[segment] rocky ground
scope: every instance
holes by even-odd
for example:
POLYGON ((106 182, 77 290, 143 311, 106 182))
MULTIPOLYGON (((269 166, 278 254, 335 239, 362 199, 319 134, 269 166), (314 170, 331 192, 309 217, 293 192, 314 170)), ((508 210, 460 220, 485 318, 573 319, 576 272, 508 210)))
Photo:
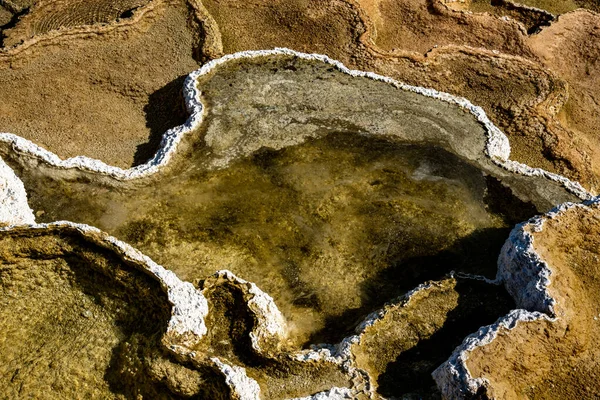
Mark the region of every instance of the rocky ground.
POLYGON ((274 1, 192 0, 0 0, 0 133, 0 194, 2 223, 9 226, 0 233, 1 388, 9 397, 172 398, 595 398, 600 396, 595 341, 600 315, 596 299, 598 204, 592 199, 600 190, 600 152, 596 129, 600 121, 600 14, 595 1, 533 0, 521 5, 507 1, 373 0, 274 1), (345 64, 292 52, 241 54, 213 65, 205 63, 235 52, 278 48, 326 55, 345 64), (69 219, 74 224, 32 225, 69 219))

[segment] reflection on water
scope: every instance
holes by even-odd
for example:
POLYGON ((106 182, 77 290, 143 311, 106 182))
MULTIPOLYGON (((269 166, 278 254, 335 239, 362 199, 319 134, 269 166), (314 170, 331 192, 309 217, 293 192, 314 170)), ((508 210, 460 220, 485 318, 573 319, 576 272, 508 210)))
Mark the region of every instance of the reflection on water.
POLYGON ((446 151, 433 146, 399 144, 390 140, 347 134, 334 134, 281 150, 263 149, 223 170, 209 171, 196 167, 202 160, 188 159, 188 168, 172 168, 160 175, 160 183, 142 182, 117 190, 90 183, 68 182, 47 177, 29 189, 31 204, 42 220, 71 220, 96 226, 128 242, 187 280, 201 279, 220 269, 229 269, 239 276, 256 283, 274 298, 295 329, 295 339, 302 342, 337 338, 368 312, 427 279, 437 279, 452 270, 495 275, 495 259, 513 221, 505 220, 510 210, 486 206, 486 199, 493 182, 477 168, 446 151))

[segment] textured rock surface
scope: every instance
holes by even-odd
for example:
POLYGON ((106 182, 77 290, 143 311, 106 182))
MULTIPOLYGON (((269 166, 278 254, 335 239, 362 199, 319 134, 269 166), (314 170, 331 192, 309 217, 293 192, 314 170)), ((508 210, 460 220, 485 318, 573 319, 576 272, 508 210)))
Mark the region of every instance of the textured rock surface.
MULTIPOLYGON (((39 397, 38 384, 51 382, 57 392, 73 398, 72 383, 85 395, 201 396, 212 398, 358 398, 369 395, 435 397, 440 394, 428 375, 466 334, 506 311, 510 302, 502 290, 491 290, 490 281, 465 273, 493 275, 493 259, 509 226, 562 201, 591 198, 586 189, 554 172, 579 180, 594 194, 598 189, 596 127, 599 121, 596 78, 598 14, 581 10, 557 17, 541 9, 509 3, 362 0, 256 2, 204 1, 156 1, 0 1, 0 28, 6 48, 0 52, 5 88, 0 87, 0 129, 22 134, 63 156, 87 154, 109 163, 82 157, 64 160, 13 134, 2 134, 2 154, 27 185, 36 217, 45 221, 67 218, 92 223, 129 240, 200 286, 200 292, 126 244, 83 225, 64 224, 6 231, 23 236, 6 246, 3 285, 18 287, 21 298, 9 290, 4 297, 7 341, 42 341, 39 360, 75 331, 30 328, 49 315, 85 328, 93 318, 95 332, 82 347, 97 363, 80 362, 81 352, 59 362, 70 375, 44 373, 44 362, 30 363, 28 376, 18 367, 6 386, 39 397), (64 242, 65 235, 109 249, 120 268, 146 271, 162 287, 172 311, 168 321, 142 324, 168 333, 139 332, 122 341, 138 324, 125 319, 141 317, 135 310, 122 318, 119 296, 109 289, 103 256, 64 242), (381 76, 352 71, 324 57, 282 52, 271 65, 263 52, 243 53, 211 63, 189 76, 181 97, 182 75, 204 60, 225 52, 281 46, 331 55, 356 68, 371 70, 420 86, 410 87, 381 76), (371 314, 337 345, 298 351, 298 346, 319 340, 338 341, 369 311, 428 278, 440 279, 453 268, 457 276, 421 286, 371 314), (25 320, 24 332, 15 330, 14 308, 31 313, 31 303, 48 310, 25 320), (59 230, 61 243, 38 251, 28 235, 53 237, 59 230), (255 285, 226 271, 201 279, 224 266, 264 285, 281 306, 255 285), (71 280, 83 267, 100 273, 96 281, 71 280), (482 109, 463 99, 419 87, 423 85, 469 98, 482 109), (118 336, 117 361, 105 362, 118 336), (421 226, 426 220, 426 236, 400 227, 421 226), (103 301, 88 310, 89 296, 103 301), (184 122, 183 97, 191 116, 184 122), (192 180, 199 190, 182 190, 192 180), (461 116, 455 103, 473 115, 461 116), (484 224, 480 208, 492 216, 484 224), (509 160, 508 156, 552 173, 509 160), (445 105, 414 93, 447 101, 445 105)), ((434 374, 442 393, 450 397, 486 396, 500 398, 546 397, 579 398, 597 396, 595 338, 595 246, 597 206, 570 206, 516 228, 502 251, 498 276, 520 308, 471 335, 434 374)), ((3 162, 0 166, 0 223, 32 224, 34 220, 23 186, 3 162)), ((527 3, 559 14, 581 5, 594 9, 594 3, 532 0, 527 3)), ((5 350, 9 370, 26 357, 19 349, 5 350)))
POLYGON ((598 216, 600 209, 597 203, 587 205, 567 204, 550 213, 517 227, 507 242, 500 264, 499 276, 517 299, 517 306, 527 309, 514 312, 464 342, 454 363, 450 362, 436 371, 436 379, 444 385, 446 393, 451 397, 467 397, 475 392, 484 393, 493 398, 592 398, 598 395, 597 378, 597 348, 594 343, 599 332, 598 321, 599 308, 597 303, 598 283, 597 258, 598 216), (452 364, 458 367, 453 379, 448 379, 452 371, 452 364))
POLYGON ((66 29, 98 24, 109 24, 118 19, 126 19, 132 17, 136 9, 143 7, 150 1, 146 0, 46 0, 36 1, 34 6, 30 8, 26 14, 21 17, 14 27, 3 31, 4 38, 3 45, 10 47, 37 36, 61 29, 66 29))

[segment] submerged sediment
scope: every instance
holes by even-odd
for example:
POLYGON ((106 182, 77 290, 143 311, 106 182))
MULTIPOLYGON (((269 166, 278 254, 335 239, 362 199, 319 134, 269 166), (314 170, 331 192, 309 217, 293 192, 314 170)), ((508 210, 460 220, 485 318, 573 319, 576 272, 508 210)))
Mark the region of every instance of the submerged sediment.
MULTIPOLYGON (((7 397, 20 396, 46 397, 49 384, 53 386, 53 397, 115 397, 119 394, 172 398, 163 388, 164 376, 155 376, 147 371, 160 364, 172 364, 174 369, 182 369, 172 360, 178 355, 173 346, 191 345, 204 334, 203 317, 207 310, 206 301, 198 295, 190 284, 185 284, 135 251, 93 228, 65 223, 14 228, 0 232, 2 252, 0 275, 2 298, 2 388, 7 397)), ((191 371, 186 379, 196 379, 191 371)))
MULTIPOLYGON (((513 235, 505 246, 496 283, 496 257, 513 225, 562 202, 590 198, 589 192, 567 178, 511 161, 508 141, 479 108, 466 100, 427 89, 408 86, 375 74, 352 71, 327 57, 284 50, 240 53, 210 63, 188 77, 184 91, 190 116, 186 123, 165 133, 160 151, 147 163, 127 171, 84 157, 65 160, 15 135, 2 134, 1 155, 21 179, 6 172, 6 204, 18 213, 5 218, 7 224, 28 225, 35 219, 49 224, 7 228, 4 240, 23 241, 23 250, 5 252, 6 271, 22 267, 35 272, 42 254, 30 237, 73 237, 95 248, 82 251, 67 242, 65 251, 49 246, 57 271, 94 270, 107 284, 97 289, 101 298, 120 269, 131 269, 162 289, 164 316, 154 321, 150 339, 128 339, 114 347, 115 339, 108 339, 98 352, 134 351, 140 359, 117 356, 133 363, 131 385, 117 390, 160 393, 164 384, 175 397, 210 393, 237 398, 320 398, 411 395, 425 397, 460 395, 489 389, 484 378, 470 375, 465 354, 494 341, 497 330, 514 328, 516 321, 532 320, 553 310, 554 298, 547 295, 548 278, 537 270, 510 270, 518 258, 530 262, 513 235), (491 328, 484 328, 465 343, 435 374, 437 389, 430 375, 465 335, 507 313, 514 305, 497 282, 503 282, 519 306, 530 310, 513 312, 491 328), (107 267, 94 255, 97 247, 114 259, 115 266, 107 267), (63 261, 70 257, 84 257, 75 267, 63 261), (126 243, 130 243, 169 269, 163 268, 126 243), (66 219, 75 223, 51 223, 66 219), (321 342, 339 344, 309 346, 321 342)), ((121 330, 121 320, 110 322, 117 310, 101 303, 94 311, 121 330)), ((92 389, 115 394, 107 375, 92 389)), ((72 287, 72 281, 51 277, 58 287, 72 287)), ((71 297, 87 298, 75 288, 71 297)), ((51 286, 49 294, 63 290, 51 286)), ((100 363, 96 369, 113 368, 100 363)))

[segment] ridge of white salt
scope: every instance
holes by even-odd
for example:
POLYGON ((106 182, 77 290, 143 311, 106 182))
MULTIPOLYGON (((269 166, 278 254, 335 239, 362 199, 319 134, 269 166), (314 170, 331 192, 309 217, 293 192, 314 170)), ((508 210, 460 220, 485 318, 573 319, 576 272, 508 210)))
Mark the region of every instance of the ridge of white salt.
POLYGON ((351 399, 355 398, 354 393, 350 389, 346 388, 334 387, 326 391, 320 392, 310 396, 303 397, 291 399, 289 400, 332 400, 351 399))
POLYGON ((84 156, 79 156, 63 160, 55 154, 17 135, 10 133, 0 133, 0 141, 10 143, 16 151, 33 155, 56 167, 65 169, 74 168, 86 171, 100 173, 121 180, 135 179, 153 174, 170 161, 179 143, 184 135, 200 126, 204 118, 205 108, 201 100, 201 93, 195 84, 199 77, 210 74, 218 66, 232 60, 257 58, 278 55, 289 55, 308 60, 314 60, 329 64, 342 72, 355 77, 362 77, 390 84, 402 90, 413 92, 459 106, 472 114, 485 128, 487 134, 486 153, 494 163, 510 171, 529 176, 541 176, 559 183, 581 199, 588 200, 594 197, 578 183, 559 175, 537 168, 532 168, 524 164, 509 160, 510 152, 510 143, 505 134, 491 122, 482 108, 473 104, 469 100, 433 89, 406 84, 376 73, 349 69, 340 62, 320 54, 307 54, 284 48, 276 48, 272 50, 256 50, 233 53, 211 61, 189 74, 185 80, 183 93, 187 109, 190 115, 184 124, 168 130, 164 133, 157 153, 147 162, 141 165, 125 170, 115 166, 108 165, 102 161, 84 156))
POLYGON ((13 170, 0 158, 0 224, 8 225, 35 224, 35 218, 33 212, 28 204, 26 191, 22 182, 15 174, 13 170))
POLYGON ((227 364, 221 361, 219 358, 213 357, 211 360, 224 376, 225 380, 231 391, 232 399, 237 400, 260 400, 260 387, 255 380, 247 376, 246 370, 242 367, 227 364))
POLYGON ((245 296, 249 310, 253 313, 258 322, 254 327, 250 333, 252 348, 259 354, 263 352, 262 343, 275 340, 279 341, 286 337, 287 333, 287 323, 271 296, 259 289, 257 285, 238 277, 229 270, 221 270, 212 275, 213 278, 222 279, 231 282, 244 291, 245 296))

